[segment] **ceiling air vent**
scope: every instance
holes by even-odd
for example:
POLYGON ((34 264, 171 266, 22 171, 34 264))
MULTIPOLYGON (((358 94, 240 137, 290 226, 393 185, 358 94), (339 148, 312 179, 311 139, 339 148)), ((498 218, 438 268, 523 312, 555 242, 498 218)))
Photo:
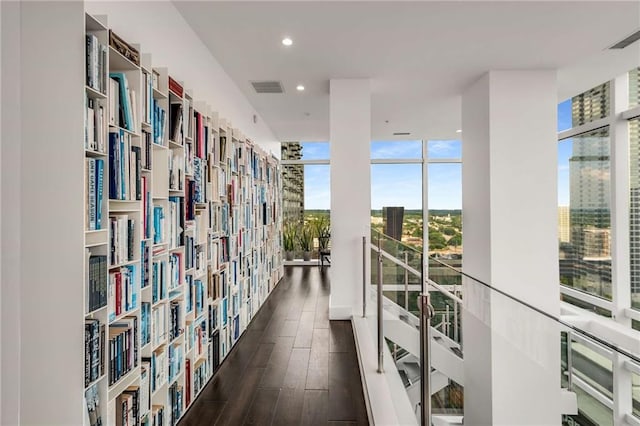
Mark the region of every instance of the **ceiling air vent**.
POLYGON ((393 135, 396 136, 406 136, 410 135, 410 132, 394 132, 393 135))
POLYGON ((267 93, 284 93, 284 91, 281 82, 277 81, 252 81, 251 83, 255 91, 260 94, 267 93))
POLYGON ((610 49, 623 49, 630 45, 631 44, 639 40, 640 40, 640 30, 637 31, 631 35, 611 46, 610 49))

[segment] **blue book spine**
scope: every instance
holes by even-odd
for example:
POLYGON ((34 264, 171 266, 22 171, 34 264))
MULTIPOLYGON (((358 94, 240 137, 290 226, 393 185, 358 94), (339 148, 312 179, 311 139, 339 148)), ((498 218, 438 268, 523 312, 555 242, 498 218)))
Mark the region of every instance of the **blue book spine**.
POLYGON ((115 73, 110 73, 110 77, 115 79, 119 82, 120 102, 123 109, 124 123, 121 123, 124 128, 131 131, 135 131, 134 129, 132 117, 132 107, 130 103, 128 81, 125 74, 120 72, 115 73))
POLYGON ((125 135, 123 130, 120 130, 120 145, 119 158, 120 162, 119 163, 120 167, 119 168, 120 190, 120 194, 119 200, 125 200, 127 191, 126 192, 126 187, 127 183, 125 177, 125 167, 129 167, 126 161, 125 162, 126 157, 125 144, 124 139, 125 135))
POLYGON ((155 98, 152 102, 152 120, 153 138, 153 142, 157 144, 158 143, 157 136, 158 117, 157 114, 157 104, 155 98))
POLYGON ((103 195, 103 191, 104 181, 103 177, 104 173, 104 161, 101 159, 96 159, 96 183, 97 187, 96 202, 96 229, 102 229, 102 217, 103 195))
POLYGON ((88 195, 88 230, 96 230, 96 168, 95 159, 87 159, 88 165, 88 189, 87 187, 88 195))
POLYGON ((118 142, 119 134, 117 133, 109 133, 109 188, 109 199, 118 199, 117 194, 117 179, 116 181, 117 171, 116 164, 118 164, 117 159, 117 151, 119 147, 119 140, 118 142))

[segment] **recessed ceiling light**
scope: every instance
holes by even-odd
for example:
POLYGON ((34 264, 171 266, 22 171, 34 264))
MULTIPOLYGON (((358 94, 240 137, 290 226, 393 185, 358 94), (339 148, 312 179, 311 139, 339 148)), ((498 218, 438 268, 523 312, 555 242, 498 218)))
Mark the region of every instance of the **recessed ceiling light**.
POLYGON ((462 133, 462 131, 463 130, 460 129, 456 130, 456 133, 462 133))
POLYGON ((299 91, 304 91, 305 89, 306 88, 302 85, 297 85, 296 89, 299 91))
POLYGON ((292 39, 288 37, 287 37, 282 40, 282 44, 285 46, 291 46, 293 43, 292 39))

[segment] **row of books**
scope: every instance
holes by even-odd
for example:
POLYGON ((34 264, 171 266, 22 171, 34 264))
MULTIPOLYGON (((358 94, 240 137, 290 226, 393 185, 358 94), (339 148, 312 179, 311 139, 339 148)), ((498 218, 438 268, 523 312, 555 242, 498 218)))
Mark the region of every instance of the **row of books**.
POLYGON ((87 281, 86 292, 87 299, 86 312, 92 312, 107 305, 107 296, 108 292, 107 285, 108 272, 107 255, 100 255, 92 254, 88 248, 86 251, 87 259, 87 263, 85 268, 87 272, 86 283, 87 281))
POLYGON ((184 239, 185 241, 184 249, 185 251, 185 270, 189 270, 195 267, 195 239, 192 235, 186 234, 184 239))
POLYGON ((142 290, 150 285, 151 267, 150 268, 151 254, 151 246, 147 242, 147 240, 141 240, 141 279, 140 281, 142 290))
POLYGON ((158 405, 154 405, 152 411, 152 421, 151 426, 165 426, 164 416, 165 410, 164 406, 158 405))
POLYGON ((154 304, 167 297, 167 261, 163 259, 159 260, 154 260, 152 266, 152 301, 154 304))
POLYGON ((109 273, 108 317, 110 322, 114 321, 118 316, 131 311, 137 307, 137 281, 138 277, 136 264, 122 267, 118 270, 109 273))
POLYGON ((142 147, 141 156, 141 165, 143 169, 148 170, 152 170, 153 164, 153 141, 152 134, 146 130, 142 130, 142 136, 141 149, 142 147))
POLYGON ((202 321, 194 322, 190 323, 188 327, 187 342, 187 346, 188 350, 194 349, 196 356, 202 355, 208 341, 207 334, 207 320, 200 320, 202 321))
POLYGON ((151 372, 150 376, 151 386, 151 392, 155 392, 159 388, 165 383, 167 378, 166 373, 166 361, 167 363, 166 353, 163 347, 153 352, 151 358, 143 358, 143 362, 149 362, 151 366, 151 372))
POLYGON ((126 74, 122 72, 110 72, 110 101, 109 122, 110 124, 135 133, 137 120, 136 111, 136 97, 135 90, 130 87, 126 74))
POLYGON ((209 377, 209 364, 206 360, 199 364, 195 369, 193 373, 194 393, 195 398, 205 386, 209 377))
POLYGON ((171 190, 180 191, 184 189, 185 168, 184 157, 182 151, 178 149, 176 150, 171 150, 169 158, 169 189, 171 190))
POLYGON ((183 330, 181 326, 182 324, 182 312, 181 314, 182 307, 180 301, 173 301, 170 303, 169 322, 169 341, 172 341, 182 334, 183 330))
POLYGON ((176 248, 183 245, 184 223, 185 218, 184 213, 185 211, 182 197, 171 196, 169 199, 169 219, 168 240, 170 249, 176 248))
POLYGON ((100 401, 98 387, 96 383, 86 390, 84 396, 86 409, 85 414, 85 419, 84 424, 90 426, 101 426, 103 425, 100 406, 100 401))
POLYGON ((178 375, 182 370, 182 366, 184 358, 184 347, 180 344, 177 344, 168 346, 168 360, 169 382, 172 382, 178 375))
POLYGON ((169 259, 169 292, 178 288, 182 283, 182 278, 184 275, 184 264, 183 253, 176 252, 170 254, 169 259))
POLYGON ((142 191, 141 182, 142 171, 141 154, 141 148, 132 144, 132 135, 122 130, 117 131, 113 130, 109 134, 109 198, 115 200, 140 200, 142 191))
POLYGON ((155 237, 152 233, 151 220, 152 208, 151 199, 150 178, 146 176, 141 176, 142 195, 142 209, 143 231, 143 239, 149 239, 155 237))
POLYGON ((151 342, 151 303, 142 301, 141 304, 141 323, 140 328, 141 342, 141 346, 143 347, 151 342))
POLYGON ((193 199, 196 203, 204 203, 206 200, 205 192, 206 184, 206 162, 196 157, 193 162, 194 166, 193 171, 193 180, 195 183, 194 190, 192 195, 193 199))
POLYGON ((165 220, 165 213, 163 205, 154 205, 153 210, 153 227, 154 235, 153 240, 154 244, 160 244, 166 242, 165 229, 166 229, 165 220))
POLYGON ((170 386, 169 391, 169 401, 171 409, 171 418, 170 425, 174 426, 177 424, 178 420, 182 414, 183 406, 183 386, 177 382, 170 386))
POLYGON ((115 214, 109 217, 110 223, 110 265, 117 265, 134 260, 135 252, 134 241, 135 243, 136 221, 134 218, 130 218, 127 214, 115 214))
POLYGON ((85 204, 86 208, 85 219, 87 230, 102 230, 103 192, 104 184, 104 159, 87 158, 85 161, 86 184, 85 191, 85 204))
POLYGON ((107 46, 101 43, 95 34, 86 34, 86 85, 103 94, 107 94, 107 81, 106 77, 107 61, 107 46))
POLYGON ((168 327, 167 318, 168 320, 167 310, 168 308, 166 304, 161 304, 152 308, 152 312, 151 319, 151 335, 152 345, 154 348, 163 343, 167 339, 168 333, 168 327))
POLYGON ((104 324, 101 324, 99 320, 95 319, 85 319, 85 387, 97 380, 104 374, 104 350, 105 328, 104 324))
POLYGON ((154 98, 152 104, 152 122, 151 120, 153 135, 153 142, 158 145, 165 146, 167 145, 166 142, 165 130, 166 112, 154 98))
POLYGON ((137 317, 133 316, 131 317, 125 317, 120 321, 110 324, 109 329, 109 358, 110 362, 109 369, 109 385, 113 385, 129 372, 137 366, 138 359, 137 328, 137 317))
POLYGON ((102 99, 94 99, 86 95, 85 100, 85 149, 101 153, 106 153, 105 135, 106 123, 106 110, 102 99))
POLYGON ((140 398, 140 387, 136 386, 131 386, 116 398, 116 411, 115 422, 116 426, 140 426, 140 407, 141 403, 140 398))
POLYGON ((205 125, 205 121, 203 116, 198 112, 194 110, 195 136, 195 146, 194 153, 196 157, 202 159, 206 159, 206 154, 209 148, 208 145, 208 139, 209 135, 208 126, 205 125))
POLYGON ((171 128, 170 139, 174 142, 178 144, 183 145, 184 141, 183 132, 183 107, 182 103, 173 102, 170 106, 170 124, 171 128))

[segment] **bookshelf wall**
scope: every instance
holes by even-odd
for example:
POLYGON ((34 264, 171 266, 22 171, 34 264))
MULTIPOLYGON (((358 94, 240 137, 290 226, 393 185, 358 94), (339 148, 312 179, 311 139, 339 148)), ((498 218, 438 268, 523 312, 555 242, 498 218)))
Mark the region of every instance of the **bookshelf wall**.
POLYGON ((84 225, 84 425, 175 425, 208 382, 282 275, 280 244, 280 177, 278 159, 260 149, 202 100, 166 68, 155 66, 150 55, 109 31, 105 17, 85 16, 86 39, 84 225))

